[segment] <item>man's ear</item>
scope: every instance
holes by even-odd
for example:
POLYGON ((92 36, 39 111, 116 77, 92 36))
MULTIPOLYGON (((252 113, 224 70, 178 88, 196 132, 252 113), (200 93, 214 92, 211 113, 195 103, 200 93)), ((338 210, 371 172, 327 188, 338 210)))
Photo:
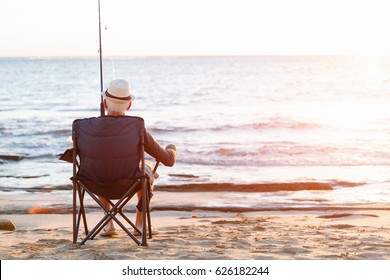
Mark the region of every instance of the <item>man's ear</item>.
POLYGON ((127 108, 128 111, 131 107, 132 103, 133 102, 130 102, 127 108))
POLYGON ((108 109, 107 103, 106 99, 103 100, 104 108, 107 109, 108 109))

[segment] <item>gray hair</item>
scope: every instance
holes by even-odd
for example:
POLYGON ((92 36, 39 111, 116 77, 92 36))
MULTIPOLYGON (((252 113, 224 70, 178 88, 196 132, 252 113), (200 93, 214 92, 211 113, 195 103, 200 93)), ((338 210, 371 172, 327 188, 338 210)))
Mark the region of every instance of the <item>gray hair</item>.
POLYGON ((108 97, 106 97, 106 101, 108 109, 110 112, 116 114, 121 115, 125 113, 129 105, 130 101, 122 102, 124 101, 118 101, 108 97))

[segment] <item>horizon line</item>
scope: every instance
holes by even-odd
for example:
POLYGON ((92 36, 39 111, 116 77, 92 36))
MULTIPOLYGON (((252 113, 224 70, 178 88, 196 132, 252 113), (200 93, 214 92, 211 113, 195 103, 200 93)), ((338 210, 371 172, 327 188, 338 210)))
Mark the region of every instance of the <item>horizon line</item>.
MULTIPOLYGON (((103 60, 106 59, 121 59, 144 58, 182 57, 184 58, 197 57, 201 58, 202 57, 364 57, 371 56, 386 57, 390 57, 390 54, 377 54, 372 55, 368 54, 360 54, 355 54, 219 54, 206 54, 190 55, 186 54, 170 55, 113 55, 107 55, 103 56, 103 60)), ((64 59, 68 58, 87 59, 99 59, 98 55, 95 56, 91 55, 0 55, 0 59, 4 59, 8 58, 13 59, 21 58, 30 59, 64 59)))

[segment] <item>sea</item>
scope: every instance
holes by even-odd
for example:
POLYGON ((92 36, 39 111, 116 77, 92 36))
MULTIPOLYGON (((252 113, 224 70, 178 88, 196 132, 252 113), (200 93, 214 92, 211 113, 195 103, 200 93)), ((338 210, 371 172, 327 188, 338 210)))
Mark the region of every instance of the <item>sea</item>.
MULTIPOLYGON (((169 197, 168 201, 157 203, 155 210, 191 211, 196 209, 212 211, 257 211, 277 209, 290 210, 363 209, 367 208, 390 209, 390 57, 368 56, 207 56, 203 57, 107 57, 103 59, 103 73, 104 89, 115 78, 127 79, 136 98, 128 114, 144 118, 147 129, 162 146, 172 143, 177 146, 177 163, 171 168, 160 165, 158 171, 160 178, 156 181, 155 196, 169 197)), ((58 156, 72 146, 71 126, 74 119, 100 116, 100 70, 98 57, 66 57, 44 58, 38 57, 4 58, 0 59, 0 200, 0 213, 24 213, 35 205, 56 209, 71 209, 71 187, 72 165, 59 160, 58 156)))

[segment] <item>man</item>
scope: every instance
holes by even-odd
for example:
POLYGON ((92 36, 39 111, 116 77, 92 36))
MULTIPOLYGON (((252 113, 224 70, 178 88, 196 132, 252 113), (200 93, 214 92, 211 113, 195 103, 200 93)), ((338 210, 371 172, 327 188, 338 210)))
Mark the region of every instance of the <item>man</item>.
MULTIPOLYGON (((104 99, 104 106, 108 116, 121 116, 125 115, 126 111, 130 110, 134 96, 131 92, 127 81, 122 79, 116 79, 111 82, 108 89, 103 93, 104 99)), ((173 166, 176 161, 176 147, 172 144, 168 145, 165 149, 158 144, 147 130, 146 131, 144 139, 145 145, 145 152, 147 153, 166 166, 173 166)), ((115 235, 116 233, 113 221, 111 219, 110 221, 103 230, 102 235, 107 236, 115 235)), ((148 161, 145 167, 146 174, 149 176, 153 188, 154 177, 152 164, 148 161)), ((143 225, 142 214, 136 207, 136 221, 135 225, 141 230, 143 225)), ((110 208, 110 205, 106 199, 100 197, 100 199, 104 205, 110 208)), ((142 191, 137 193, 138 199, 139 201, 142 196, 142 191)))

